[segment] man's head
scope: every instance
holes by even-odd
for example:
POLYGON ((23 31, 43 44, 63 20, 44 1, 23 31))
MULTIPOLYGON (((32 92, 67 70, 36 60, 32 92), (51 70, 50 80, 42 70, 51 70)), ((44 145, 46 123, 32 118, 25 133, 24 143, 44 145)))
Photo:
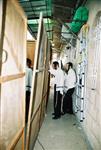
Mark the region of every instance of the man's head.
POLYGON ((27 59, 27 65, 30 69, 31 65, 31 61, 28 57, 27 59))
POLYGON ((73 64, 70 62, 69 62, 64 65, 64 69, 68 71, 70 68, 73 68, 73 64))
POLYGON ((56 61, 54 61, 53 64, 53 69, 57 70, 58 66, 59 68, 59 63, 56 61))

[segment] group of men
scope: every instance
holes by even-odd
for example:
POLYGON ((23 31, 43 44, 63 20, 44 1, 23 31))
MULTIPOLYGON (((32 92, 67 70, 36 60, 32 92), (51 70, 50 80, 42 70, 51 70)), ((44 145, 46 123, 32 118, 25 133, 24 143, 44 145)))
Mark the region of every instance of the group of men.
MULTIPOLYGON (((54 108, 53 119, 57 119, 61 117, 61 115, 63 115, 67 113, 73 114, 72 101, 72 95, 74 91, 76 83, 76 75, 74 70, 73 69, 73 64, 70 62, 66 63, 63 67, 62 70, 59 66, 59 65, 58 61, 54 61, 52 65, 53 65, 54 73, 51 73, 55 80, 54 85, 54 108)), ((29 59, 27 59, 26 74, 26 122, 27 124, 28 117, 29 105, 30 101, 30 97, 32 82, 32 76, 33 72, 31 66, 31 60, 29 59)))
POLYGON ((63 115, 67 113, 73 114, 73 108, 72 99, 72 95, 74 91, 76 83, 76 75, 74 70, 73 69, 73 64, 70 62, 66 63, 63 67, 63 69, 60 68, 59 65, 58 61, 54 61, 52 65, 53 65, 53 68, 55 71, 53 75, 55 79, 54 82, 54 113, 52 113, 53 117, 53 119, 57 119, 61 117, 61 115, 63 115))

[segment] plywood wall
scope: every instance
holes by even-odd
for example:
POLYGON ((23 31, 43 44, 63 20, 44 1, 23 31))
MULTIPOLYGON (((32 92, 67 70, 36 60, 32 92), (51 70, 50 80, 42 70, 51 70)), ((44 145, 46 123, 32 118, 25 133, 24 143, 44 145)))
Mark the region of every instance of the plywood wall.
POLYGON ((5 27, 4 34, 4 40, 2 49, 5 51, 5 56, 7 59, 5 63, 2 63, 2 67, 0 79, 1 90, 0 97, 1 102, 0 105, 0 111, 1 109, 0 118, 0 122, 2 131, 1 136, 1 140, 0 138, 1 145, 0 149, 4 150, 15 149, 15 146, 17 150, 22 149, 24 150, 24 135, 25 115, 24 117, 25 111, 25 75, 26 55, 26 42, 27 24, 27 20, 25 15, 23 11, 19 5, 16 0, 7 0, 6 11, 5 27), (16 146, 18 142, 19 146, 16 146))

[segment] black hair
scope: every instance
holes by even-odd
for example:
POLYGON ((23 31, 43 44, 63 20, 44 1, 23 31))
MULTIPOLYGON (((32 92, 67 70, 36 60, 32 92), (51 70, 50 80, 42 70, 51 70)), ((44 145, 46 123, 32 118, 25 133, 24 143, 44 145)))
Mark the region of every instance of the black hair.
POLYGON ((53 63, 55 66, 60 64, 56 61, 53 62, 53 63))
POLYGON ((58 69, 56 68, 59 67, 59 63, 56 61, 53 62, 54 68, 54 69, 58 69))
POLYGON ((28 57, 27 59, 27 63, 30 64, 31 64, 31 61, 28 57))
POLYGON ((71 66, 71 68, 73 68, 73 64, 70 62, 66 63, 68 64, 68 70, 66 71, 68 75, 68 72, 71 66))
POLYGON ((27 57, 26 64, 28 67, 29 68, 31 68, 31 65, 32 61, 28 58, 27 57))
POLYGON ((69 69, 70 67, 73 68, 73 64, 70 62, 66 63, 69 65, 69 69))

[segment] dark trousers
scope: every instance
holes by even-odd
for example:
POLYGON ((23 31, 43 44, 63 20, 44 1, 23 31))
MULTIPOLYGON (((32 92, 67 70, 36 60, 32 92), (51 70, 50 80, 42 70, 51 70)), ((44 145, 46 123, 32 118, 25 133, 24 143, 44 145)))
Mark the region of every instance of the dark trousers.
POLYGON ((26 91, 26 104, 25 113, 26 111, 25 116, 25 121, 27 124, 28 118, 29 109, 30 99, 30 91, 26 91))
POLYGON ((69 89, 65 95, 63 99, 63 111, 64 113, 68 113, 72 114, 73 112, 73 108, 72 99, 72 95, 74 91, 75 88, 71 88, 73 89, 69 89))
POLYGON ((62 94, 60 94, 60 91, 56 91, 56 96, 55 109, 55 115, 56 117, 60 117, 61 115, 61 106, 62 98, 62 94))
POLYGON ((56 98, 56 83, 54 86, 54 98, 53 102, 54 112, 55 114, 55 110, 56 98))

